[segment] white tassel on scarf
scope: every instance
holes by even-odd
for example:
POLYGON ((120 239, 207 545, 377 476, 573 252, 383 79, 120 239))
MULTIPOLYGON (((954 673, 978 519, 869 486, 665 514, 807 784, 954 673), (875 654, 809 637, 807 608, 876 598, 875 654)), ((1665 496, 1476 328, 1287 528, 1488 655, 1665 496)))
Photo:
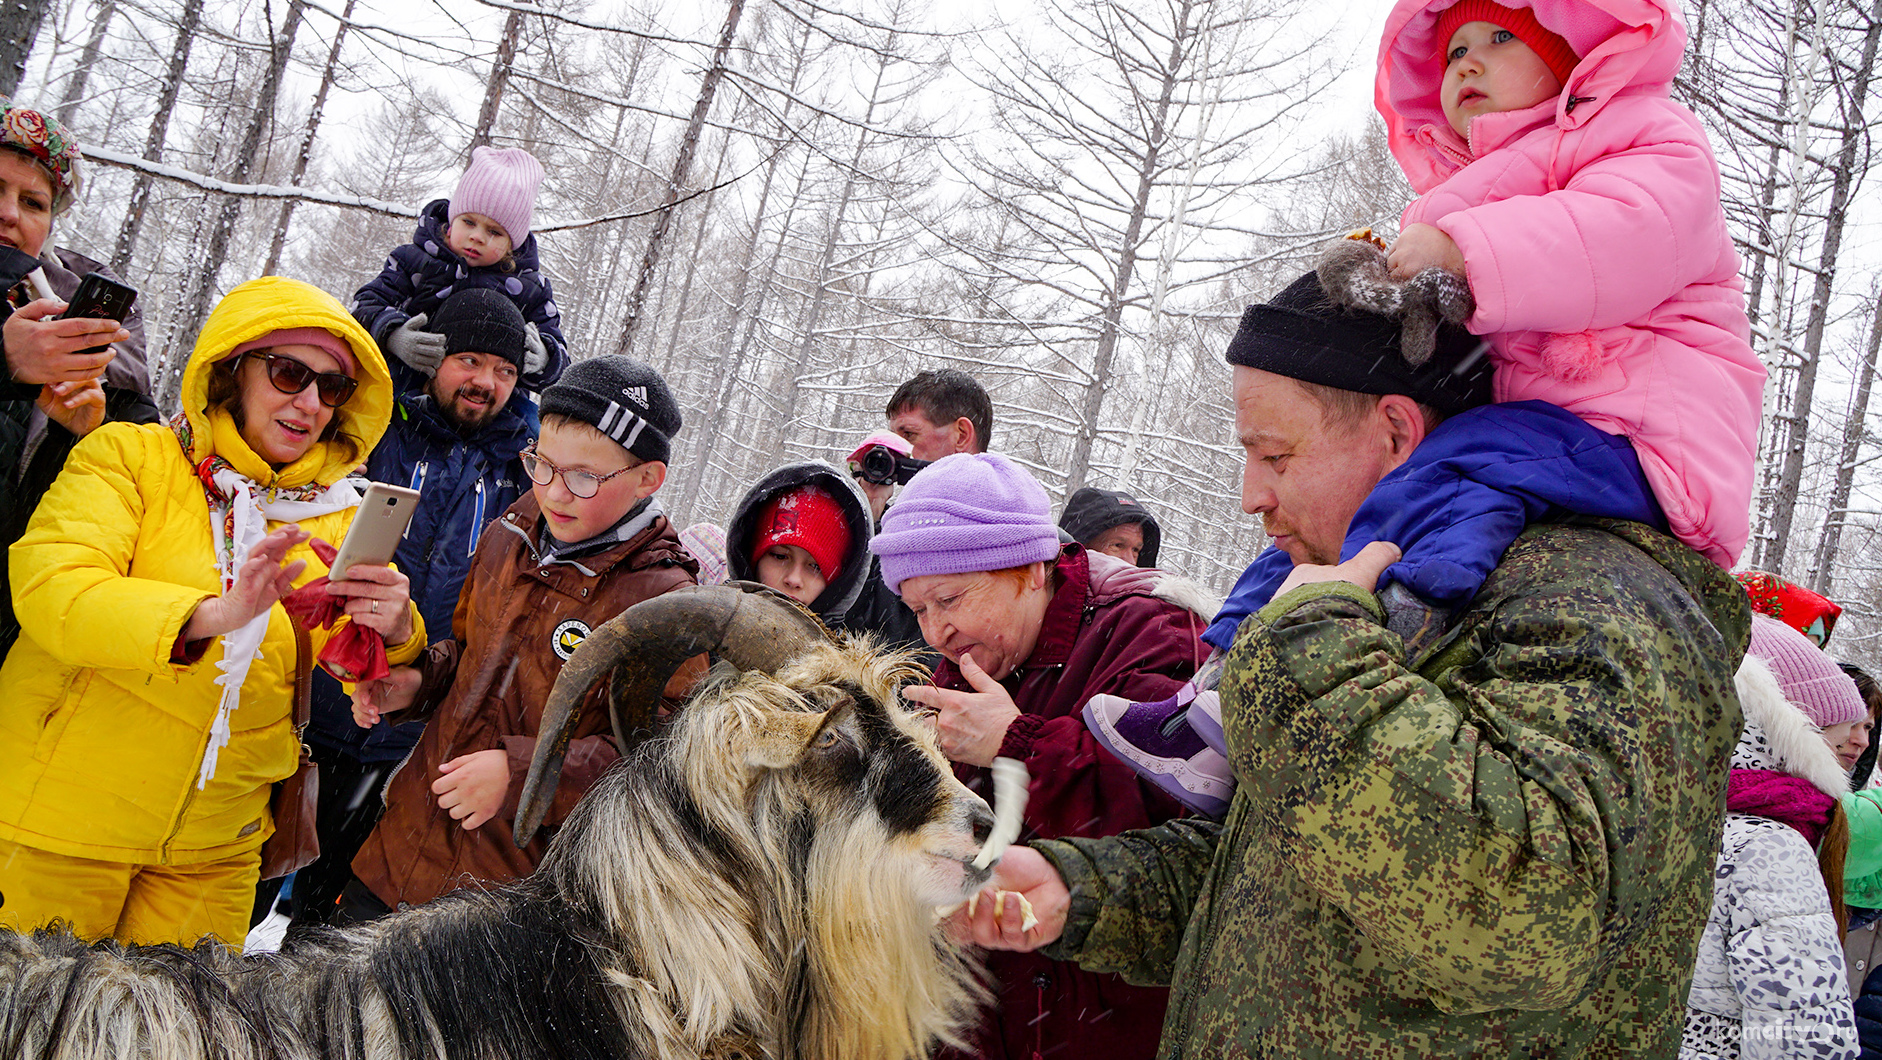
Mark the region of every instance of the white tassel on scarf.
MULTIPOLYGON (((236 572, 257 543, 266 538, 268 521, 293 522, 358 506, 362 497, 348 478, 304 501, 269 494, 257 499, 255 483, 226 466, 215 471, 212 481, 233 508, 234 541, 227 541, 221 511, 211 511, 222 591, 225 595, 233 586, 236 572)), ((263 656, 260 650, 272 613, 272 606, 242 626, 221 636, 222 656, 216 665, 221 672, 214 680, 223 689, 199 770, 198 789, 203 789, 216 772, 220 751, 231 739, 230 717, 240 703, 240 692, 253 662, 263 656)))

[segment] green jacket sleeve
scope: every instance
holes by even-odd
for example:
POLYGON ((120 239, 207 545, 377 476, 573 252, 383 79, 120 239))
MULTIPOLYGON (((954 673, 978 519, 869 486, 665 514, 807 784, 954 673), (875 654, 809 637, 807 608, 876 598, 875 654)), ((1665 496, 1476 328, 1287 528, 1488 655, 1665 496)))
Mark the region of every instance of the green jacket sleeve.
POLYGON ((1074 959, 1088 971, 1117 973, 1136 986, 1167 986, 1187 927, 1212 861, 1221 825, 1204 819, 1187 819, 1098 839, 1078 838, 1036 841, 1030 844, 1057 867, 1072 893, 1067 922, 1060 940, 1042 952, 1055 959, 1074 959))
POLYGON ((1221 695, 1227 740, 1255 842, 1273 844, 1310 889, 1347 916, 1443 1010, 1548 1009, 1573 1004, 1615 949, 1605 943, 1638 932, 1656 914, 1656 861, 1680 865, 1711 852, 1668 849, 1663 816, 1690 809, 1706 762, 1694 761, 1709 729, 1702 710, 1669 709, 1681 697, 1665 681, 1662 658, 1681 649, 1653 628, 1652 612, 1628 606, 1622 578, 1602 576, 1510 595, 1424 666, 1431 679, 1406 666, 1400 640, 1384 628, 1375 598, 1349 584, 1303 586, 1274 601, 1244 626, 1228 662, 1221 695))
POLYGON ((1849 903, 1867 908, 1882 906, 1882 789, 1867 788, 1839 796, 1849 827, 1849 840, 1845 866, 1845 898, 1849 903))

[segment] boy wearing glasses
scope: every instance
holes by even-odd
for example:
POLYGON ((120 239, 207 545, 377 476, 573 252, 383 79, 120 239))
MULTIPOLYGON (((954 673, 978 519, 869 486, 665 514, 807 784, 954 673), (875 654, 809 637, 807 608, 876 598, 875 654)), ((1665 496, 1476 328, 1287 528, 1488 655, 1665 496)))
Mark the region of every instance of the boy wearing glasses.
MULTIPOLYGON (((431 647, 415 666, 396 668, 389 677, 357 686, 354 719, 364 727, 390 715, 431 718, 416 747, 386 787, 386 813, 353 862, 354 879, 342 893, 336 920, 360 920, 430 900, 461 885, 494 886, 532 873, 547 846, 541 836, 519 850, 509 827, 535 742, 543 705, 564 661, 594 627, 641 601, 695 581, 696 569, 654 496, 664 483, 672 439, 681 427, 680 411, 665 381, 650 366, 613 354, 577 363, 541 395, 542 434, 520 457, 533 487, 483 533, 453 621, 454 637, 431 647)), ((617 756, 599 687, 568 750, 557 798, 546 823, 556 826, 617 756)), ((680 695, 704 669, 703 657, 674 678, 667 693, 680 695)))

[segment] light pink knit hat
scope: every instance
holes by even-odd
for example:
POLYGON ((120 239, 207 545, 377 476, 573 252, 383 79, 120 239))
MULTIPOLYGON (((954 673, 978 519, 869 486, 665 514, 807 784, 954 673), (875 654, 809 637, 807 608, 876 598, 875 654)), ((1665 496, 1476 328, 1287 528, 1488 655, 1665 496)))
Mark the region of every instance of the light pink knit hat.
POLYGON ((510 238, 514 247, 520 247, 530 235, 534 201, 544 174, 541 164, 528 152, 520 148, 499 148, 481 146, 474 149, 471 161, 452 195, 447 212, 449 221, 466 212, 483 214, 496 221, 510 238))
POLYGON ((1800 709, 1820 728, 1858 721, 1867 717, 1867 709, 1854 682, 1831 658, 1804 635, 1781 621, 1753 612, 1749 654, 1763 660, 1774 675, 1787 700, 1800 709))

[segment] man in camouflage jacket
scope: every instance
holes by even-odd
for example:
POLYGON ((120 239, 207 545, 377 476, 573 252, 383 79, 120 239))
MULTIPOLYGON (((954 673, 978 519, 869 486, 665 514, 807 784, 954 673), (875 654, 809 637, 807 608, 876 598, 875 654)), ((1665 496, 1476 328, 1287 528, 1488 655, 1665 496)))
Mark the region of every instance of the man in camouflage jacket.
POLYGON ((1168 1058, 1294 1057, 1671 1056, 1677 1051, 1696 944, 1707 917, 1730 752, 1741 724, 1731 679, 1749 634, 1747 600, 1724 571, 1663 533, 1638 523, 1570 519, 1532 526, 1506 554, 1474 600, 1411 658, 1370 588, 1399 550, 1382 543, 1335 567, 1345 525, 1312 527, 1308 506, 1274 502, 1261 476, 1294 476, 1318 498, 1365 491, 1419 442, 1460 377, 1449 369, 1377 371, 1380 339, 1365 323, 1298 301, 1288 310, 1253 306, 1233 346, 1238 431, 1249 457, 1243 502, 1300 564, 1275 599, 1243 623, 1227 659, 1219 703, 1238 788, 1224 822, 1180 821, 1107 838, 1041 841, 1007 852, 994 884, 1031 898, 1041 925, 1022 931, 1016 902, 982 903, 963 927, 984 945, 1032 950, 1173 991, 1158 1055, 1168 1058), (1345 413, 1300 381, 1380 395, 1371 411, 1345 413), (1336 346, 1361 367, 1347 375, 1326 368, 1336 346), (1331 540, 1331 559, 1306 546, 1314 536, 1331 540), (1426 422, 1406 422, 1407 398, 1414 399, 1426 422), (1245 358, 1251 340, 1281 354, 1245 358))

